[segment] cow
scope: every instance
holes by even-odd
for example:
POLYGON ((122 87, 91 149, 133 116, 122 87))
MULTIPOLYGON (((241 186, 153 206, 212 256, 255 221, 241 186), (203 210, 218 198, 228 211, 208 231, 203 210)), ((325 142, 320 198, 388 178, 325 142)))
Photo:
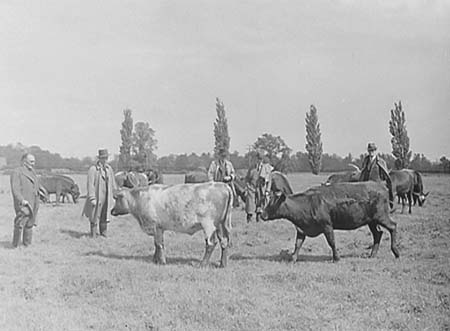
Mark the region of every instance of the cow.
POLYGON ((348 182, 358 182, 360 178, 361 172, 361 171, 358 166, 357 166, 353 164, 349 164, 349 166, 351 166, 355 168, 355 170, 353 171, 347 171, 345 172, 337 173, 330 175, 324 185, 329 185, 337 183, 348 182))
POLYGON ((410 169, 403 169, 406 171, 410 173, 413 178, 413 193, 412 191, 413 203, 414 205, 418 204, 421 208, 423 205, 427 197, 430 192, 424 193, 424 189, 422 177, 420 173, 418 171, 410 169))
POLYGON ((136 218, 142 230, 147 234, 154 237, 155 250, 153 259, 155 263, 166 264, 164 249, 164 231, 168 230, 192 235, 198 231, 203 230, 206 242, 205 253, 200 265, 206 266, 218 240, 221 247, 221 259, 220 266, 224 268, 227 264, 227 250, 230 244, 231 218, 231 213, 233 198, 233 194, 230 187, 226 183, 211 182, 196 184, 181 184, 170 186, 157 184, 145 188, 123 189, 115 194, 115 204, 111 212, 113 216, 124 215, 130 213, 136 218))
POLYGON ((120 188, 124 187, 127 188, 144 187, 149 185, 148 179, 146 175, 147 174, 141 173, 143 172, 127 171, 120 171, 115 174, 115 178, 117 186, 120 188))
POLYGON ((185 178, 184 182, 185 184, 192 183, 201 183, 208 182, 208 177, 206 169, 198 168, 200 169, 194 170, 196 171, 191 171, 185 174, 185 178))
POLYGON ((400 170, 392 170, 388 173, 391 178, 393 192, 397 195, 402 204, 402 214, 404 211, 406 201, 408 203, 409 211, 408 211, 411 215, 411 210, 412 202, 413 198, 412 197, 414 186, 414 174, 404 169, 400 170))
POLYGON ((73 202, 77 204, 80 193, 79 187, 73 179, 67 176, 63 175, 43 175, 39 177, 40 183, 43 188, 41 191, 44 196, 49 203, 50 201, 50 194, 56 194, 56 203, 59 203, 61 196, 64 203, 66 195, 72 196, 73 202))
POLYGON ((397 259, 399 254, 396 242, 396 223, 391 220, 389 213, 389 194, 387 188, 381 183, 369 181, 354 183, 340 183, 328 186, 319 186, 311 188, 304 192, 287 195, 280 191, 271 192, 269 201, 264 208, 262 215, 263 220, 287 219, 295 225, 297 231, 295 249, 291 256, 293 262, 297 261, 299 251, 306 237, 315 237, 323 233, 333 253, 333 261, 338 262, 339 256, 335 245, 334 230, 352 230, 367 225, 372 233, 374 242, 370 256, 375 257, 377 253, 382 235, 381 231, 377 228, 378 224, 390 231, 391 241, 391 250, 397 259))

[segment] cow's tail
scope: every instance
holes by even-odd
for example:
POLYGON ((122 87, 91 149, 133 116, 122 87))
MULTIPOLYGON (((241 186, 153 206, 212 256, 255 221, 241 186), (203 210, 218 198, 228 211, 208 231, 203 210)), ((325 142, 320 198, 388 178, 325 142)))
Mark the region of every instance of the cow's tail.
POLYGON ((231 227, 232 229, 231 220, 231 212, 233 204, 233 194, 230 187, 229 188, 227 184, 227 188, 228 196, 225 208, 223 215, 221 224, 223 236, 223 239, 226 239, 228 247, 232 247, 231 236, 231 227))

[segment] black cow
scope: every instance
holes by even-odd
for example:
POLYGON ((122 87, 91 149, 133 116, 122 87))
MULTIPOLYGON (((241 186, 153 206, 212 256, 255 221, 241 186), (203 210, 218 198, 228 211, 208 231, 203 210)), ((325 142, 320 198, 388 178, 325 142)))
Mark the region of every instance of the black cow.
POLYGON ((208 180, 208 178, 207 171, 203 169, 197 169, 199 170, 191 171, 185 174, 185 178, 184 183, 200 183, 207 182, 208 180))
POLYGON ((412 191, 413 203, 414 205, 418 204, 421 208, 423 205, 427 197, 430 192, 424 193, 424 187, 423 183, 422 176, 418 171, 410 169, 403 169, 406 171, 410 173, 413 179, 413 193, 412 191))
POLYGON ((56 203, 59 203, 61 196, 62 198, 62 202, 64 202, 67 195, 72 196, 73 202, 77 203, 80 193, 79 187, 72 178, 62 175, 43 175, 39 177, 40 183, 43 188, 40 194, 44 195, 46 201, 50 202, 49 194, 56 194, 56 203))
POLYGON ((145 187, 149 185, 148 179, 145 173, 138 172, 132 171, 120 171, 115 174, 115 178, 118 188, 122 188, 124 187, 126 188, 145 187))
POLYGON ((377 228, 378 224, 390 231, 391 241, 391 249, 395 257, 399 257, 396 241, 396 224, 391 219, 389 213, 389 194, 384 184, 369 181, 356 183, 340 183, 335 185, 314 187, 302 193, 287 195, 280 191, 272 192, 270 199, 263 211, 262 216, 263 220, 286 219, 292 222, 296 227, 297 232, 295 248, 292 257, 293 262, 297 260, 299 251, 306 237, 315 237, 323 233, 333 252, 333 260, 338 261, 339 257, 335 244, 334 229, 343 230, 352 230, 368 224, 374 240, 370 257, 374 257, 378 250, 382 234, 377 228))
POLYGON ((406 201, 409 208, 409 213, 411 213, 411 209, 412 203, 413 198, 412 198, 414 186, 414 179, 413 174, 405 169, 400 170, 392 170, 388 173, 391 178, 393 192, 397 195, 402 204, 402 214, 404 211, 406 201))

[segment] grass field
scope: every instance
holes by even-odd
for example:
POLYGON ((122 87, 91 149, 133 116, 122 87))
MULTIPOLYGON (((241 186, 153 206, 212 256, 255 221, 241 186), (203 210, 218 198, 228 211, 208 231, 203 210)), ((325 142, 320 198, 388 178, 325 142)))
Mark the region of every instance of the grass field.
MULTIPOLYGON (((414 207, 412 215, 396 213, 392 217, 398 223, 400 259, 395 259, 390 250, 389 234, 385 231, 377 258, 367 259, 372 237, 367 227, 348 232, 336 231, 336 240, 341 259, 339 263, 331 263, 331 252, 324 237, 307 238, 295 265, 283 260, 284 250, 293 250, 295 234, 294 228, 288 221, 281 220, 264 223, 245 223, 245 213, 240 209, 233 211, 233 246, 228 267, 199 269, 197 265, 203 253, 204 245, 202 232, 191 236, 167 232, 165 241, 168 264, 162 267, 152 263, 153 239, 142 232, 135 220, 128 216, 113 218, 109 227, 109 237, 93 240, 88 237, 88 221, 80 217, 83 203, 60 206, 41 205, 32 247, 15 249, 11 248, 13 211, 8 177, 0 176, 0 330, 450 330, 450 176, 429 175, 424 177, 425 186, 431 193, 424 208, 414 207)), ((291 174, 290 181, 296 192, 324 181, 325 175, 291 174)), ((85 177, 75 176, 81 189, 85 190, 85 177)), ((166 176, 167 182, 176 183, 182 179, 178 176, 166 176)), ((220 256, 217 248, 212 259, 215 264, 220 256)))

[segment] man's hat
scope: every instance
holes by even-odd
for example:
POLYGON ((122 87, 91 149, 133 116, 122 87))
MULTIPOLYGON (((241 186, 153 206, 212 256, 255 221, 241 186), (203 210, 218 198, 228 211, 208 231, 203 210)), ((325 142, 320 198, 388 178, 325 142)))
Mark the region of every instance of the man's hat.
POLYGON ((227 150, 224 148, 219 148, 218 151, 217 155, 220 156, 227 156, 227 150))
POLYGON ((108 158, 109 156, 108 150, 106 149, 99 149, 98 152, 98 158, 108 158))
POLYGON ((377 149, 377 147, 375 143, 371 142, 369 144, 368 142, 367 150, 370 151, 376 151, 377 149))

